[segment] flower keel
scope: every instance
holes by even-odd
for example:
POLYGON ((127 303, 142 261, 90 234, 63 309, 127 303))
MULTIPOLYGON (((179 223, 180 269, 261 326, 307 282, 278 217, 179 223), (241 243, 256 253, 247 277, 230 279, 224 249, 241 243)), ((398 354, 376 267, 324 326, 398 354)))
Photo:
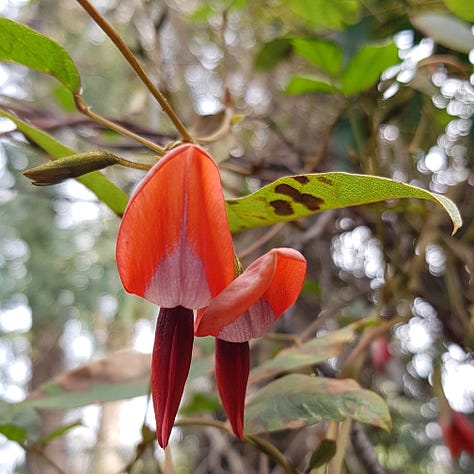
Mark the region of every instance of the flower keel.
POLYGON ((173 426, 189 371, 191 362, 193 343, 193 311, 180 306, 170 309, 160 309, 156 327, 151 369, 151 386, 153 403, 157 428, 157 436, 160 446, 164 448, 167 446, 169 437, 173 426))
POLYGON ((249 347, 248 342, 238 343, 228 342, 220 339, 216 339, 215 348, 215 374, 218 391, 225 411, 230 422, 235 435, 243 440, 244 411, 245 397, 250 368, 249 347))

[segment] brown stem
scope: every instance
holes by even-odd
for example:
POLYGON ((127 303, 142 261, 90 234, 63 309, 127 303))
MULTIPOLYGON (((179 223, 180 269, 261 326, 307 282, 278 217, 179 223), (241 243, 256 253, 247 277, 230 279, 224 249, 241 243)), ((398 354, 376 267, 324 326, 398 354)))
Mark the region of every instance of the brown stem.
MULTIPOLYGON (((246 435, 245 440, 261 451, 274 459, 282 468, 285 474, 297 474, 296 470, 288 461, 283 454, 278 448, 268 441, 256 435, 246 435)), ((181 418, 175 421, 175 426, 189 426, 196 425, 212 427, 222 430, 229 434, 233 434, 228 424, 215 420, 207 418, 201 418, 187 417, 185 418, 181 418)))
POLYGON ((82 97, 78 92, 74 96, 75 104, 78 111, 100 124, 106 127, 132 139, 140 143, 153 151, 162 157, 166 153, 165 149, 151 141, 144 138, 113 122, 91 111, 90 107, 85 103, 82 97))
POLYGON ((185 142, 193 142, 193 139, 173 109, 169 104, 166 99, 155 86, 143 68, 137 60, 129 48, 111 24, 92 6, 88 0, 76 0, 87 12, 96 23, 106 34, 119 50, 153 96, 155 98, 178 131, 185 142))

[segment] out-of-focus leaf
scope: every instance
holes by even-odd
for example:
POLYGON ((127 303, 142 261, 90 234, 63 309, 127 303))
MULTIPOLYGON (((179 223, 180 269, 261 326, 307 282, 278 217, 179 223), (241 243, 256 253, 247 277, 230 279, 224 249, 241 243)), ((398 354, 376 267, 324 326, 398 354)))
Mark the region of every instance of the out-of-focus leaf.
POLYGON ((289 9, 302 18, 310 24, 330 28, 343 29, 349 25, 356 23, 359 17, 360 5, 359 0, 334 0, 330 1, 324 0, 290 0, 287 2, 289 9))
POLYGON ((231 231, 236 232, 250 228, 270 225, 277 222, 294 220, 301 217, 327 210, 402 198, 413 198, 429 200, 441 205, 449 215, 453 223, 454 233, 462 224, 462 220, 456 205, 449 199, 442 195, 430 192, 420 188, 386 178, 367 175, 362 175, 339 172, 332 173, 310 174, 281 178, 251 194, 241 198, 227 200, 226 205, 231 231))
POLYGON ((39 418, 37 412, 31 407, 23 406, 17 403, 9 403, 0 399, 0 433, 9 439, 20 443, 24 442, 26 439, 36 441, 39 434, 39 418))
POLYGON ((336 43, 323 39, 315 38, 311 39, 305 38, 295 38, 292 42, 295 53, 303 57, 311 62, 318 67, 332 75, 336 75, 341 71, 343 59, 343 51, 336 43))
POLYGON ((0 61, 7 61, 19 63, 34 69, 51 75, 61 82, 73 93, 78 93, 80 90, 80 78, 76 67, 66 50, 61 46, 51 39, 37 32, 26 26, 5 18, 0 18, 0 61))
POLYGON ((54 430, 42 438, 40 439, 40 443, 45 444, 47 444, 55 439, 60 437, 72 429, 79 426, 83 426, 81 420, 77 420, 77 421, 70 423, 69 423, 54 430))
POLYGON ((328 79, 321 76, 315 75, 299 75, 291 78, 285 89, 286 94, 295 95, 307 93, 318 93, 316 92, 326 93, 337 92, 338 90, 328 79))
POLYGON ((398 50, 394 42, 390 41, 389 43, 381 44, 369 44, 364 46, 352 57, 343 73, 341 89, 345 95, 353 95, 363 91, 369 88, 377 83, 382 73, 389 67, 399 62, 398 54, 398 50))
POLYGON ((115 164, 119 163, 119 158, 110 153, 102 151, 89 152, 76 154, 50 161, 24 171, 23 175, 29 178, 34 185, 43 186, 56 184, 70 178, 77 178, 93 171, 99 170, 115 164))
POLYGON ((474 47, 474 37, 471 31, 470 25, 450 14, 437 12, 427 12, 414 15, 410 18, 412 24, 426 35, 434 39, 434 41, 453 50, 468 54, 474 47))
MULTIPOLYGON (((69 409, 84 406, 90 404, 121 400, 148 394, 150 373, 151 355, 141 353, 131 350, 113 352, 103 359, 85 364, 77 368, 60 374, 42 385, 38 389, 31 393, 27 400, 16 404, 23 409, 30 407, 45 409, 69 409)), ((188 381, 210 372, 211 362, 207 356, 193 359, 188 381)))
MULTIPOLYGON (((117 215, 121 216, 125 209, 129 197, 118 187, 110 181, 101 173, 96 171, 76 179, 90 190, 117 215)), ((25 136, 49 154, 52 159, 56 159, 76 154, 77 152, 65 146, 46 133, 32 126, 15 116, 3 110, 0 110, 0 115, 10 119, 25 136)))
POLYGON ((464 20, 474 22, 474 2, 471 0, 443 0, 447 7, 459 17, 464 20))
POLYGON ((16 425, 10 424, 4 424, 0 426, 0 434, 4 435, 8 440, 20 443, 24 443, 27 438, 27 430, 24 428, 16 425))
POLYGON ((329 462, 333 458, 336 453, 337 446, 335 440, 331 439, 323 439, 320 443, 316 450, 312 454, 309 464, 308 469, 305 471, 308 473, 313 469, 320 467, 329 462))
POLYGON ((193 393, 190 400, 179 410, 180 414, 185 415, 190 415, 207 412, 211 412, 212 413, 219 409, 221 405, 219 401, 216 397, 210 396, 206 394, 200 393, 193 393))
POLYGON ((313 338, 305 343, 298 347, 292 347, 281 351, 274 357, 266 361, 252 370, 249 379, 249 383, 256 383, 266 378, 275 376, 288 371, 317 364, 340 354, 346 344, 357 334, 355 333, 371 322, 359 321, 343 328, 323 336, 313 338))
POLYGON ((343 421, 347 416, 363 423, 367 423, 387 430, 391 429, 391 421, 389 412, 385 401, 375 393, 361 388, 356 381, 349 379, 332 379, 296 374, 291 374, 270 383, 258 391, 246 406, 245 433, 250 434, 300 428, 304 426, 315 424, 323 420, 343 421))
POLYGON ((282 37, 280 38, 276 38, 263 44, 254 59, 255 68, 260 71, 267 71, 272 69, 281 61, 287 58, 290 54, 292 50, 291 38, 287 37, 282 37))
POLYGON ((97 403, 125 399, 147 394, 149 384, 150 354, 145 354, 130 350, 114 352, 102 359, 85 364, 75 369, 61 373, 32 392, 26 401, 21 403, 37 408, 66 409, 78 407, 93 403, 97 403))

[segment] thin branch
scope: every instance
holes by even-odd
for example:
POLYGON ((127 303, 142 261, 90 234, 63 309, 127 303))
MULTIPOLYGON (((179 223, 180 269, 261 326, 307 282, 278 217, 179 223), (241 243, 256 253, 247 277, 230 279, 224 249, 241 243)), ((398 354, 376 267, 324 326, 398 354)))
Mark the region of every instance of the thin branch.
MULTIPOLYGON (((278 448, 268 441, 256 435, 246 435, 245 440, 261 451, 273 458, 282 468, 286 474, 297 474, 296 470, 288 461, 282 452, 278 450, 278 448)), ((208 418, 185 417, 187 418, 180 418, 175 421, 175 426, 196 426, 196 425, 212 427, 219 429, 231 435, 233 434, 228 424, 208 418)))
POLYGON ((193 142, 193 139, 173 109, 169 104, 166 99, 155 86, 143 68, 137 60, 129 48, 114 28, 91 4, 88 0, 76 0, 117 47, 127 61, 137 74, 147 88, 160 105, 178 131, 185 142, 193 142))
POLYGON ((248 442, 255 446, 258 449, 271 457, 282 467, 283 471, 287 474, 297 474, 296 468, 291 464, 288 461, 284 455, 276 446, 264 439, 258 436, 254 435, 247 435, 245 438, 248 442))
POLYGON ((385 474, 386 472, 378 460, 375 450, 366 434, 363 426, 359 422, 355 422, 352 424, 350 436, 351 442, 358 459, 362 464, 368 474, 385 474))
POLYGON ((265 234, 256 241, 240 252, 238 252, 238 257, 241 261, 249 256, 260 247, 277 235, 281 231, 285 225, 285 223, 277 223, 270 228, 265 234))
POLYGON ((24 450, 28 452, 33 453, 44 460, 48 464, 58 472, 58 474, 66 474, 66 472, 51 459, 48 457, 44 451, 45 445, 40 445, 36 444, 30 445, 21 444, 24 450))
POLYGON ((151 141, 140 136, 117 124, 91 111, 90 107, 85 102, 80 94, 74 94, 74 99, 77 110, 96 122, 106 127, 132 139, 150 149, 162 157, 166 152, 165 148, 162 147, 151 141))

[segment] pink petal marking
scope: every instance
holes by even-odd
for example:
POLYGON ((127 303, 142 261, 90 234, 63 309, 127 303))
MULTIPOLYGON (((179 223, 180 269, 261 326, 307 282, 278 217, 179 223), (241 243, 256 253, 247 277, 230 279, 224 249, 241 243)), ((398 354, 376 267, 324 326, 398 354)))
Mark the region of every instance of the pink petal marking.
POLYGON ((231 342, 242 342, 251 338, 261 336, 280 315, 295 302, 301 290, 304 281, 306 269, 306 262, 303 256, 296 250, 285 248, 281 248, 272 250, 255 261, 238 277, 210 302, 208 308, 199 312, 194 333, 198 336, 212 335, 231 342))
POLYGON ((265 297, 262 297, 238 318, 228 325, 223 327, 218 333, 216 337, 223 340, 236 343, 241 342, 248 341, 252 338, 262 337, 275 320, 277 318, 265 297))
POLYGON ((118 270, 125 289, 129 292, 143 297, 162 307, 184 306, 190 308, 198 308, 206 306, 211 297, 219 293, 234 277, 234 255, 232 239, 229 229, 218 168, 214 161, 201 147, 191 144, 184 144, 167 153, 147 174, 131 197, 123 217, 118 234, 116 252, 118 270))

